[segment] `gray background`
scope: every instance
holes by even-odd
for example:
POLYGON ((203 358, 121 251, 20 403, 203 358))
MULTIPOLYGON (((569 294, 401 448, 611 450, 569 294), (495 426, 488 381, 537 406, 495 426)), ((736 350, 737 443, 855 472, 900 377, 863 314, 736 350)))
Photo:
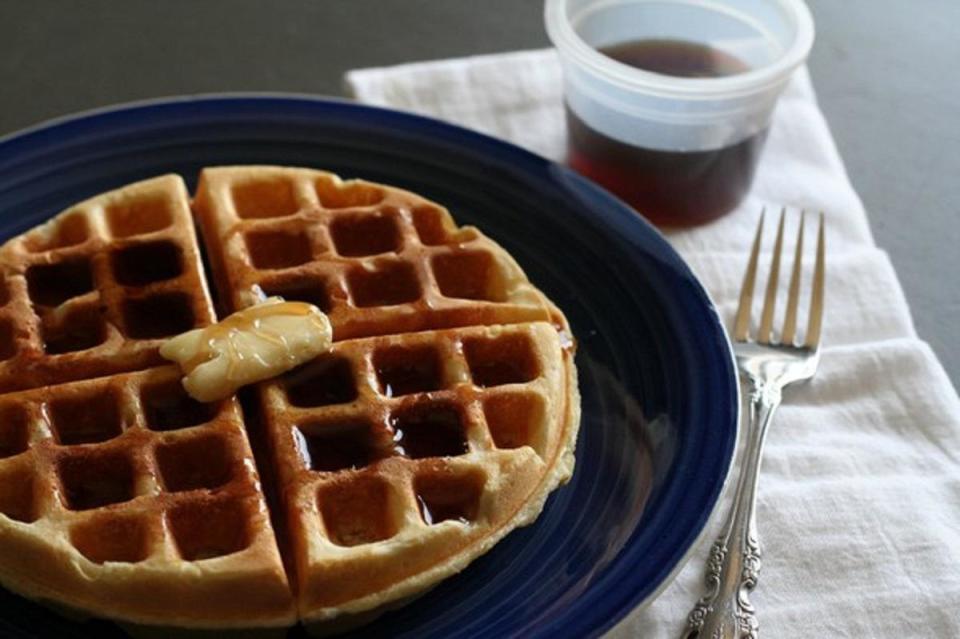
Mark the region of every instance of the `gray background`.
MULTIPOLYGON (((54 116, 113 103, 173 94, 238 90, 266 90, 340 94, 342 73, 349 68, 393 64, 408 61, 546 46, 539 0, 306 0, 294 1, 208 0, 0 1, 0 135, 54 116)), ((890 252, 911 304, 919 334, 932 343, 955 383, 960 377, 960 350, 952 329, 960 307, 960 249, 960 31, 960 3, 956 0, 809 0, 819 30, 810 65, 814 82, 853 182, 867 206, 877 242, 890 252)))

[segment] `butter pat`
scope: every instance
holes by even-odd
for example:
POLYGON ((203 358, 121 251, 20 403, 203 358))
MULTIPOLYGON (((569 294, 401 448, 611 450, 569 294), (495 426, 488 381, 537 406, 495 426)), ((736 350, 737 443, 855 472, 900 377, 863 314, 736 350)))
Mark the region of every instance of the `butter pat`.
POLYGON ((315 306, 300 302, 287 302, 279 297, 271 297, 259 304, 230 315, 217 324, 187 332, 171 339, 160 347, 160 356, 178 363, 184 374, 183 387, 196 401, 207 402, 219 400, 234 394, 239 387, 276 376, 301 364, 328 350, 332 342, 332 329, 328 317, 315 306))

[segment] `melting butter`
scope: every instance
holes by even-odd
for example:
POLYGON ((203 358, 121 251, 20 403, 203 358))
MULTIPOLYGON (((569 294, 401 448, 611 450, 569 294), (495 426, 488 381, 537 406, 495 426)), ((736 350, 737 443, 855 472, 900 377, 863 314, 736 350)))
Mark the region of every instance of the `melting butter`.
POLYGON ((256 305, 232 314, 216 324, 184 333, 169 340, 159 350, 164 358, 177 362, 184 374, 183 387, 195 399, 204 403, 232 396, 240 386, 274 377, 307 361, 328 350, 332 342, 332 329, 328 317, 313 305, 300 302, 287 302, 279 297, 271 297, 256 305))

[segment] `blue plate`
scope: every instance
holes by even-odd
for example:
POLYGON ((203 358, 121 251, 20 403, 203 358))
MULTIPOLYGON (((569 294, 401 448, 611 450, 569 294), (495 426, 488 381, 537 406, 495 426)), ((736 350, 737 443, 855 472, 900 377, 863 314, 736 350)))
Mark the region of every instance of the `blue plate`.
MULTIPOLYGON (((600 635, 636 606, 653 598, 683 562, 715 506, 731 462, 737 433, 738 387, 729 344, 713 304, 691 271, 658 233, 624 204, 564 167, 498 140, 422 117, 340 101, 287 96, 216 96, 166 100, 120 107, 56 121, 0 140, 0 237, 9 237, 41 222, 72 203, 129 182, 173 171, 193 182, 200 167, 219 164, 262 163, 310 166, 407 188, 447 205, 460 223, 476 224, 514 255, 531 279, 565 311, 577 338, 583 417, 577 449, 577 468, 571 483, 553 494, 535 525, 516 531, 464 571, 406 607, 390 613, 356 634, 365 637, 576 637, 600 635)), ((74 622, 0 589, 0 635, 124 636, 118 627, 103 621, 74 622)))

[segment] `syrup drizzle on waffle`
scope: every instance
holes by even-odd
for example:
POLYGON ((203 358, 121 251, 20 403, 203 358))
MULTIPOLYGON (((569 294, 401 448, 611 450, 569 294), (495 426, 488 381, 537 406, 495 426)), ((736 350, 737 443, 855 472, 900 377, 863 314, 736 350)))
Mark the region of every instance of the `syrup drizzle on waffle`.
POLYGON ((12 548, 34 551, 0 553, 0 581, 14 589, 127 620, 188 626, 286 625, 371 610, 416 593, 461 569, 515 527, 534 521, 548 493, 570 477, 579 412, 572 341, 562 314, 531 284, 509 254, 474 228, 459 228, 445 209, 410 192, 311 170, 274 167, 227 167, 204 170, 193 206, 224 315, 275 295, 316 305, 330 315, 335 341, 331 351, 246 393, 245 412, 235 398, 212 404, 196 403, 183 392, 174 366, 158 367, 157 348, 166 337, 215 321, 183 181, 171 175, 96 197, 0 248, 6 275, 0 285, 0 393, 0 407, 0 529, 9 533, 12 548), (20 578, 52 552, 78 558, 46 573, 20 578))

